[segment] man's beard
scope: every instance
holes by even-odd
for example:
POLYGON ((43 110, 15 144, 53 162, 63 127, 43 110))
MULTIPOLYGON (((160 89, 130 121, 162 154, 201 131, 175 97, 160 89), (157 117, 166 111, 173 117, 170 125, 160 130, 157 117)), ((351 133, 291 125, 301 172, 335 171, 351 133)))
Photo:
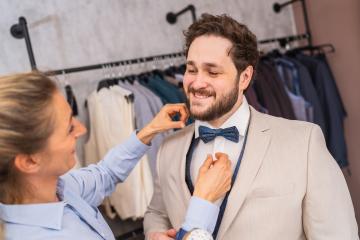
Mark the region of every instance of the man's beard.
POLYGON ((196 90, 190 86, 188 92, 188 94, 186 104, 193 118, 203 121, 211 121, 219 118, 230 111, 237 101, 239 93, 239 88, 238 84, 235 84, 233 89, 228 93, 227 94, 223 94, 217 98, 216 97, 216 93, 213 91, 209 91, 204 89, 200 89, 196 90), (216 98, 215 102, 203 112, 201 113, 194 113, 191 109, 190 98, 189 94, 190 95, 191 93, 195 95, 195 93, 206 94, 215 98, 216 98))

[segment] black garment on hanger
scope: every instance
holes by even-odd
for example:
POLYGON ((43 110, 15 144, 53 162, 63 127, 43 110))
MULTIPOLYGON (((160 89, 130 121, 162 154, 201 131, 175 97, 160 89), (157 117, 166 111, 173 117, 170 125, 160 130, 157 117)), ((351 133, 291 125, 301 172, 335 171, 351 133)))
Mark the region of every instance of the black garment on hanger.
POLYGON ((76 99, 72 89, 70 85, 66 85, 65 88, 65 89, 67 100, 72 109, 73 116, 77 116, 78 114, 78 108, 76 99))

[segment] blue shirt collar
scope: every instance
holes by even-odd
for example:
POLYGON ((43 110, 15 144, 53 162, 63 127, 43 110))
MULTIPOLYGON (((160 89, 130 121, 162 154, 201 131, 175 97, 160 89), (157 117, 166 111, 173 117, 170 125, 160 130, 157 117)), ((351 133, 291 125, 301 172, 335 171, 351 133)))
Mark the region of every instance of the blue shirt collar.
MULTIPOLYGON (((61 201, 59 202, 50 203, 32 204, 8 204, 10 205, 0 203, 0 219, 6 222, 25 225, 34 226, 44 227, 57 230, 61 229, 62 220, 65 206, 67 205, 66 201, 61 201)), ((57 190, 58 195, 60 199, 63 199, 63 180, 59 179, 57 190)))

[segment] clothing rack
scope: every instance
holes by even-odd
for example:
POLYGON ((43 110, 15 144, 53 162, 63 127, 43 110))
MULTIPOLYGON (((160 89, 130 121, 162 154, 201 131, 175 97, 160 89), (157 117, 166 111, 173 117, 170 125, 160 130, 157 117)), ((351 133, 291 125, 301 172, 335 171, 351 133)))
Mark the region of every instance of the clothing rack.
POLYGON ((140 64, 142 63, 155 61, 155 62, 160 60, 167 59, 175 58, 184 56, 184 52, 174 52, 176 53, 165 54, 146 57, 140 58, 136 58, 125 60, 116 61, 97 64, 85 66, 69 68, 56 70, 45 72, 46 75, 51 76, 79 72, 86 71, 99 69, 103 69, 107 67, 112 67, 110 68, 117 67, 127 65, 136 64, 140 64))
MULTIPOLYGON (((166 58, 177 57, 185 55, 183 52, 177 52, 175 53, 165 54, 140 58, 103 63, 85 66, 62 69, 51 71, 46 72, 47 75, 51 76, 70 73, 100 69, 104 68, 107 66, 116 67, 116 66, 133 64, 154 61, 166 58)), ((267 39, 259 41, 260 44, 265 44, 275 42, 279 42, 281 47, 285 47, 289 43, 295 41, 306 39, 308 40, 308 46, 312 46, 312 41, 307 12, 305 0, 293 0, 280 4, 274 2, 273 9, 276 13, 280 12, 282 8, 298 1, 302 2, 302 6, 306 30, 306 33, 304 34, 275 38, 267 39)), ((29 33, 25 17, 20 17, 18 23, 14 24, 11 28, 10 32, 14 38, 20 39, 24 38, 26 43, 27 50, 32 70, 36 70, 37 68, 33 52, 29 33)), ((196 19, 196 10, 194 6, 190 4, 186 7, 177 13, 169 12, 166 17, 169 23, 173 24, 176 23, 177 17, 188 11, 192 13, 193 23, 196 19)))
POLYGON ((277 3, 273 3, 273 11, 276 13, 280 13, 283 8, 296 2, 300 1, 303 13, 304 20, 305 26, 305 32, 304 34, 289 36, 277 38, 267 39, 259 41, 260 44, 265 44, 274 42, 278 42, 283 48, 291 42, 296 41, 307 39, 308 43, 308 46, 312 46, 312 37, 311 33, 310 28, 306 4, 305 0, 291 0, 281 4, 277 3))
POLYGON ((194 5, 191 4, 189 5, 183 9, 176 13, 172 12, 167 13, 166 18, 167 22, 170 24, 175 24, 177 22, 177 18, 181 15, 188 11, 190 11, 192 16, 192 21, 195 22, 196 20, 196 9, 194 5))
POLYGON ((311 35, 305 34, 301 34, 299 35, 294 35, 282 37, 276 38, 267 39, 259 41, 259 44, 266 44, 270 43, 277 42, 281 45, 280 46, 284 48, 285 46, 294 41, 297 41, 305 39, 309 40, 310 36, 311 35))
POLYGON ((10 32, 13 37, 19 39, 20 39, 24 38, 26 43, 27 50, 32 70, 36 69, 36 64, 33 52, 29 34, 26 20, 24 17, 20 17, 19 20, 19 22, 11 26, 10 32))
MULTIPOLYGON (((126 60, 122 60, 91 65, 55 70, 45 72, 46 75, 51 76, 86 71, 99 69, 103 69, 107 67, 116 67, 126 65, 156 61, 167 59, 175 58, 184 56, 184 52, 176 52, 172 53, 158 55, 139 58, 135 58, 126 60)), ((24 38, 26 43, 27 49, 28 54, 32 70, 36 70, 37 68, 31 44, 30 36, 28 30, 27 23, 25 17, 20 17, 19 22, 13 25, 10 30, 11 34, 14 38, 20 39, 24 38)), ((190 4, 187 8, 194 7, 190 4)))

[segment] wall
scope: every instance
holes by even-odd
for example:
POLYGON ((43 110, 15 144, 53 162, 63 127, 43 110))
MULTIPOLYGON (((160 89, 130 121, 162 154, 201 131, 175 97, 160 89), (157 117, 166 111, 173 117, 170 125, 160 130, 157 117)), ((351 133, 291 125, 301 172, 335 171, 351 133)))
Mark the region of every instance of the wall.
MULTIPOLYGON (((360 88, 360 69, 359 65, 360 61, 360 1, 356 0, 345 0, 341 1, 335 0, 306 0, 312 34, 314 44, 331 43, 335 46, 336 52, 328 55, 328 59, 336 79, 338 87, 346 108, 348 115, 345 122, 345 133, 348 149, 348 154, 350 165, 351 177, 346 170, 344 172, 352 197, 358 221, 360 222, 360 150, 359 146, 360 136, 360 106, 359 108, 360 98, 359 90, 360 88)), ((294 12, 296 24, 299 32, 303 32, 304 28, 302 12, 298 3, 294 5, 294 12)))
MULTIPOLYGON (((169 25, 164 18, 169 11, 177 12, 191 3, 196 7, 198 17, 205 12, 216 14, 227 13, 239 21, 246 23, 253 32, 261 39, 292 34, 296 32, 291 7, 280 14, 275 14, 272 10, 272 0, 226 0, 222 1, 210 0, 193 1, 185 0, 170 1, 166 0, 113 0, 101 1, 79 0, 54 0, 50 1, 44 0, 31 1, 15 0, 1 0, 0 5, 0 54, 0 75, 30 70, 30 66, 24 40, 17 40, 10 35, 9 30, 12 25, 17 22, 19 16, 24 16, 27 20, 35 57, 39 70, 52 70, 148 56, 182 51, 183 39, 182 31, 188 27, 192 20, 189 12, 180 17, 176 25, 169 25)), ((80 110, 80 119, 88 125, 84 102, 89 93, 95 89, 97 82, 104 77, 104 70, 97 70, 56 77, 60 84, 70 83, 75 93, 80 110)), ((79 158, 82 159, 82 145, 86 138, 81 138, 78 147, 79 158)), ((115 70, 122 73, 135 71, 131 68, 125 67, 115 70)))
POLYGON ((232 0, 218 1, 214 0, 190 1, 185 0, 175 1, 159 0, 155 1, 145 0, 116 0, 100 1, 80 0, 76 1, 68 0, 55 0, 51 1, 41 0, 36 1, 4 0, 0 3, 0 29, 1 43, 0 74, 29 70, 29 64, 24 41, 14 39, 9 33, 10 26, 16 22, 19 16, 23 16, 27 19, 35 56, 38 66, 43 69, 53 69, 98 63, 115 60, 126 59, 173 52, 181 50, 183 43, 182 32, 191 22, 190 12, 181 17, 176 25, 170 25, 165 20, 166 13, 170 11, 178 11, 191 3, 195 5, 198 17, 202 13, 207 12, 216 14, 225 13, 229 14, 240 21, 245 23, 261 38, 288 34, 293 32, 294 28, 291 8, 278 16, 271 11, 272 1, 266 0, 253 1, 249 0, 232 0))

